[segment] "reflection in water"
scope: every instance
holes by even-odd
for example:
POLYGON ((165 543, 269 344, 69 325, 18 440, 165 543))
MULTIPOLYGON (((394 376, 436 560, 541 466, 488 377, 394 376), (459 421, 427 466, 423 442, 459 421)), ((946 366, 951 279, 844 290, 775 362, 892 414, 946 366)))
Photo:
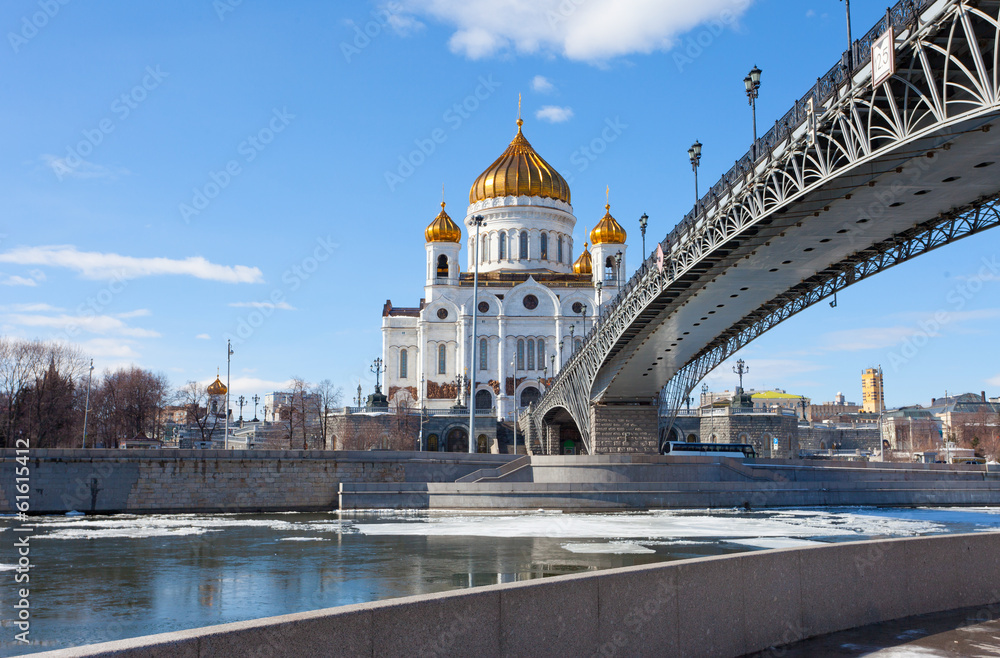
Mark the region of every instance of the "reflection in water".
MULTIPOLYGON (((31 541, 34 570, 31 574, 32 652, 362 602, 649 563, 743 551, 783 541, 860 539, 866 536, 921 534, 997 527, 1000 517, 995 510, 927 511, 856 509, 842 512, 790 510, 746 513, 736 511, 585 515, 490 515, 375 514, 348 516, 325 514, 124 516, 73 518, 41 517, 31 541)), ((0 656, 25 653, 24 645, 15 644, 9 620, 0 639, 0 656)), ((0 556, 0 568, 16 561, 9 547, 0 556)), ((14 589, 12 577, 0 592, 6 602, 14 589)))

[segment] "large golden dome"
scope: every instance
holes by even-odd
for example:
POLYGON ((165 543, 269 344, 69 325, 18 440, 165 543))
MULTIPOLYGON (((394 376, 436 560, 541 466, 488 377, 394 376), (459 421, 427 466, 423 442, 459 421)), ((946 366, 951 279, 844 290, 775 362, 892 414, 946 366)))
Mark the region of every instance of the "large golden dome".
POLYGON ((610 215, 610 205, 606 203, 606 214, 590 233, 591 243, 595 245, 602 244, 625 244, 627 236, 625 229, 610 215))
POLYGON ((460 228, 450 217, 444 209, 446 204, 442 201, 441 206, 441 210, 434 220, 429 224, 425 230, 425 238, 426 242, 449 242, 460 243, 462 234, 460 228))
POLYGON ((212 383, 208 386, 207 391, 208 395, 212 396, 221 395, 225 395, 228 390, 226 386, 222 383, 219 377, 212 383))
POLYGON ((523 120, 517 119, 518 131, 511 143, 501 156, 476 179, 470 191, 470 205, 485 199, 512 196, 530 196, 557 199, 570 204, 571 199, 569 186, 565 179, 536 152, 521 132, 523 120))
POLYGON ((592 258, 588 248, 588 244, 585 242, 583 251, 579 258, 573 263, 573 270, 575 274, 582 275, 592 275, 592 258))

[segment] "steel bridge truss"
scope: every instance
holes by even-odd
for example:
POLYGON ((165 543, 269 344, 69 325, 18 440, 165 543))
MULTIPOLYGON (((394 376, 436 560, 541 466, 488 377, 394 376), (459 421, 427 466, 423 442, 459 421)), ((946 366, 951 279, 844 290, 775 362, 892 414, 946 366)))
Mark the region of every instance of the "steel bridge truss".
MULTIPOLYGON (((591 404, 599 399, 615 373, 601 373, 601 369, 670 306, 685 281, 716 260, 726 244, 754 235, 771 221, 770 217, 804 199, 832 181, 920 139, 931 137, 953 125, 995 114, 1000 108, 1000 0, 902 0, 864 39, 874 39, 891 25, 895 29, 897 73, 874 89, 861 69, 827 74, 758 144, 756 161, 745 155, 710 191, 698 209, 679 223, 660 245, 664 253, 662 271, 654 258, 647 259, 597 320, 578 351, 572 355, 543 397, 519 418, 519 425, 533 443, 542 436, 544 417, 557 408, 565 409, 576 423, 587 451, 593 453, 590 419, 591 404)), ((669 379, 660 394, 661 411, 672 421, 685 398, 704 375, 733 352, 774 325, 845 286, 943 244, 995 225, 996 199, 981 199, 982 211, 974 205, 924 223, 893 238, 891 247, 883 243, 864 248, 846 261, 799 284, 724 332, 669 379)))

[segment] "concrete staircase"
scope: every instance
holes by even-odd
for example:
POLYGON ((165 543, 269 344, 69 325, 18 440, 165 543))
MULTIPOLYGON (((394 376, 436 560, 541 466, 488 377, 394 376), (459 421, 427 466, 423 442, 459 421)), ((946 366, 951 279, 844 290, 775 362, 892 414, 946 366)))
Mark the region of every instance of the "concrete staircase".
POLYGON ((471 483, 494 482, 502 480, 511 481, 528 482, 531 478, 516 477, 519 472, 521 476, 530 475, 531 456, 522 456, 497 468, 491 468, 481 469, 457 479, 455 483, 471 483))

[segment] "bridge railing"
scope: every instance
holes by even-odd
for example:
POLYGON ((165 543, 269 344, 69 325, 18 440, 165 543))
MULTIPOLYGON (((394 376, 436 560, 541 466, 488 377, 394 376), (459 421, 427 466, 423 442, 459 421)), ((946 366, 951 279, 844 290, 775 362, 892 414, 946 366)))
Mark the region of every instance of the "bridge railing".
POLYGON ((900 0, 864 36, 854 42, 850 53, 845 50, 839 61, 808 90, 764 135, 759 137, 744 156, 737 160, 732 168, 715 183, 699 201, 697 207, 686 214, 665 239, 662 244, 665 251, 680 241, 681 235, 695 224, 700 215, 704 215, 716 207, 721 199, 731 195, 737 184, 745 180, 754 169, 756 162, 769 157, 780 143, 786 139, 808 119, 810 99, 817 114, 846 81, 852 80, 859 71, 871 63, 871 44, 888 29, 890 23, 900 31, 912 25, 922 11, 937 0, 900 0))

